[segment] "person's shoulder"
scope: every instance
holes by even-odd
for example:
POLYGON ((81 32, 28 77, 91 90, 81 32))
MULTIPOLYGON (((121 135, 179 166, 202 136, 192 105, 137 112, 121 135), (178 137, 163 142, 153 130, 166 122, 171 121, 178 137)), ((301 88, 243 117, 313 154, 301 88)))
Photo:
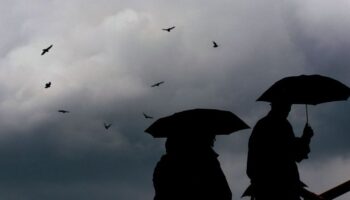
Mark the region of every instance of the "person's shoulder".
POLYGON ((170 161, 171 160, 171 156, 167 155, 169 154, 166 154, 162 155, 162 156, 158 162, 157 165, 162 165, 170 161))
POLYGON ((255 126, 255 127, 266 126, 266 124, 269 124, 273 122, 272 118, 268 115, 265 116, 259 120, 258 121, 255 126))
POLYGON ((266 116, 260 119, 256 124, 253 129, 252 134, 253 137, 259 137, 261 140, 260 135, 262 137, 261 133, 263 133, 264 137, 271 134, 270 132, 273 132, 275 128, 276 124, 271 116, 267 115, 266 116), (259 134, 260 136, 258 136, 259 134))

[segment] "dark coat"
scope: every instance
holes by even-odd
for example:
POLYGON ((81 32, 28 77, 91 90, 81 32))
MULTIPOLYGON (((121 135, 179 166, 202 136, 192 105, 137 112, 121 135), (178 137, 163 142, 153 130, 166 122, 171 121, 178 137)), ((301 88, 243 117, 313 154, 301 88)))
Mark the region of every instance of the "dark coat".
POLYGON ((309 140, 295 137, 292 127, 286 119, 274 117, 273 115, 269 114, 259 121, 254 128, 249 141, 247 168, 247 174, 251 181, 251 185, 252 193, 256 196, 257 200, 262 199, 299 199, 301 186, 302 187, 296 162, 299 162, 303 159, 307 158, 307 154, 309 153, 309 140))
POLYGON ((205 199, 212 200, 232 200, 232 195, 224 174, 220 166, 220 164, 217 158, 218 155, 211 149, 205 153, 201 152, 190 154, 173 154, 169 153, 162 156, 155 169, 153 176, 153 180, 155 191, 155 195, 154 200, 201 200, 205 199))

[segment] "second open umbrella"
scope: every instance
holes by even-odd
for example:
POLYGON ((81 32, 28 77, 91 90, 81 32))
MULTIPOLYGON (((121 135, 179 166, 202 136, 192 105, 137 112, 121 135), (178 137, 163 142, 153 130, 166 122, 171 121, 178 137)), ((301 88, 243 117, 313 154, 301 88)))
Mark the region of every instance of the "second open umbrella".
POLYGON ((231 112, 222 110, 210 109, 194 109, 190 110, 187 110, 165 117, 159 119, 144 131, 150 134, 154 137, 159 138, 164 137, 168 137, 173 135, 190 134, 203 134, 222 135, 226 135, 236 131, 249 128, 249 127, 246 123, 231 112))

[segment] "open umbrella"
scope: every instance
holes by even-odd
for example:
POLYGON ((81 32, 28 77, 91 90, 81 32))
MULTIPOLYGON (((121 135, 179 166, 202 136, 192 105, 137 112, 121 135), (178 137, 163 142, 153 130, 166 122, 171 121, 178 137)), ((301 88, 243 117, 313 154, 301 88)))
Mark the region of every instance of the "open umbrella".
POLYGON ((174 135, 185 135, 191 134, 200 136, 200 134, 226 135, 236 131, 249 128, 249 126, 234 114, 232 112, 220 110, 212 109, 193 109, 176 113, 172 115, 165 117, 159 119, 144 131, 151 134, 154 137, 158 138, 171 136, 174 135))
POLYGON ((284 78, 280 80, 275 83, 256 100, 259 101, 265 101, 269 102, 278 101, 287 101, 293 104, 305 104, 306 106, 307 123, 308 121, 307 104, 316 105, 321 103, 344 100, 347 100, 350 95, 350 88, 338 81, 328 77, 319 75, 302 75, 298 76, 293 76, 284 78))

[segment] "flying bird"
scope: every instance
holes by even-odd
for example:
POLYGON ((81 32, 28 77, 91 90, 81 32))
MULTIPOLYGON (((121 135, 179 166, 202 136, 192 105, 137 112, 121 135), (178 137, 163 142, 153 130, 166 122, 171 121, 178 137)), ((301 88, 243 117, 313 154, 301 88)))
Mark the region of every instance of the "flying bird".
POLYGON ((143 113, 143 116, 147 119, 153 119, 153 117, 148 115, 145 113, 143 113))
POLYGON ((107 131, 111 126, 113 124, 110 124, 104 123, 104 127, 107 131))
POLYGON ((49 82, 45 84, 45 87, 46 89, 51 87, 51 82, 49 82))
POLYGON ((171 27, 162 29, 163 30, 169 32, 176 27, 174 26, 171 27))
POLYGON ((164 81, 160 81, 162 82, 158 82, 150 86, 153 87, 157 87, 164 83, 164 81))
POLYGON ((58 112, 65 114, 66 113, 70 113, 70 111, 66 110, 58 110, 58 112))
POLYGON ((49 53, 49 51, 53 46, 54 45, 50 45, 50 46, 42 50, 41 56, 42 55, 43 55, 47 53, 48 51, 49 53))
POLYGON ((215 42, 215 41, 211 41, 213 42, 213 48, 216 48, 220 46, 215 42))

